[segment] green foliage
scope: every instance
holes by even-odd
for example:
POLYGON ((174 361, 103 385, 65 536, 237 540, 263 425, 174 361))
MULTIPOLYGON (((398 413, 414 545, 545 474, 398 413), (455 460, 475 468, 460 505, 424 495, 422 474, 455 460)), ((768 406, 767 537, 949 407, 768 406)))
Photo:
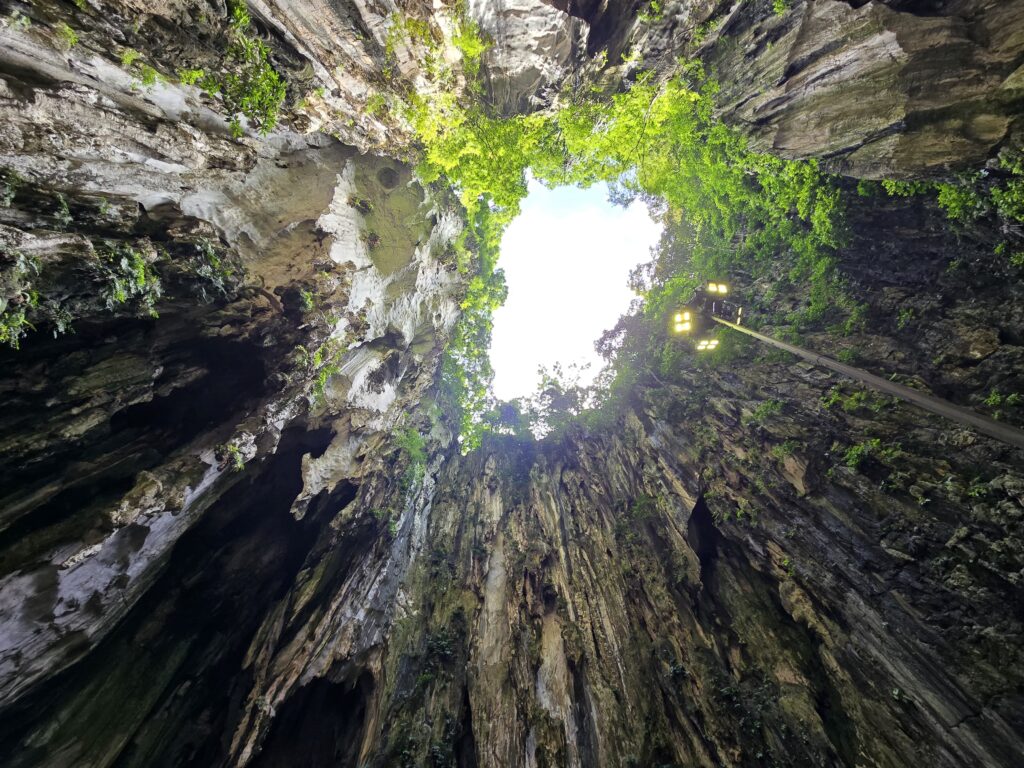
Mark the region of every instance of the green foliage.
POLYGON ((720 19, 710 19, 697 26, 692 33, 691 40, 694 44, 699 45, 703 43, 711 32, 713 32, 720 24, 720 19))
MULTIPOLYGON (((459 320, 441 370, 448 399, 461 408, 461 436, 463 451, 477 446, 492 404, 489 387, 492 372, 486 355, 491 333, 491 314, 505 299, 504 278, 496 265, 502 229, 517 215, 526 190, 526 171, 549 186, 610 182, 622 203, 638 198, 659 202, 668 221, 682 224, 677 244, 686 251, 686 264, 646 286, 644 313, 652 321, 685 298, 704 280, 740 270, 750 274, 766 274, 783 262, 788 280, 806 287, 807 305, 800 316, 809 321, 837 310, 855 314, 838 278, 833 253, 841 241, 841 215, 838 188, 820 173, 815 162, 792 162, 750 151, 745 137, 718 122, 713 115, 717 84, 705 78, 699 66, 691 66, 662 85, 654 85, 652 73, 641 73, 629 89, 603 102, 570 102, 551 114, 519 115, 505 119, 490 116, 479 100, 445 89, 429 97, 411 93, 398 112, 415 130, 422 149, 418 172, 424 184, 445 179, 455 187, 467 212, 468 226, 458 246, 459 268, 471 275, 459 320)), ((477 60, 487 46, 472 22, 463 18, 458 25, 466 75, 474 75, 464 60, 477 60)))
POLYGON ((345 351, 345 344, 343 340, 331 335, 315 351, 311 356, 305 347, 298 347, 299 357, 297 364, 311 369, 315 376, 311 392, 313 403, 321 403, 326 393, 327 385, 332 377, 340 372, 342 359, 345 351))
POLYGON ((987 205, 982 195, 970 187, 946 183, 935 185, 938 193, 938 203, 950 219, 966 223, 973 221, 986 213, 987 205))
POLYGON ((136 50, 131 48, 127 48, 120 54, 120 60, 122 67, 129 70, 133 70, 139 79, 139 83, 144 87, 151 87, 158 82, 164 82, 165 78, 152 66, 141 59, 142 54, 136 50))
POLYGON ((773 0, 773 12, 777 15, 782 15, 788 10, 791 0, 773 0))
POLYGON ((180 82, 185 85, 194 85, 200 82, 205 76, 205 70, 199 68, 195 69, 191 68, 184 68, 177 71, 177 76, 180 82))
POLYGON ((127 69, 131 68, 140 58, 141 56, 140 52, 131 48, 127 48, 120 54, 120 62, 122 66, 127 69))
POLYGON ((160 280, 145 257, 126 243, 107 244, 106 251, 100 254, 100 274, 105 283, 103 291, 107 308, 113 309, 122 304, 133 302, 151 317, 157 317, 155 306, 162 293, 162 288, 160 280))
POLYGON ((782 408, 782 402, 772 399, 763 402, 749 415, 745 415, 742 420, 744 425, 763 423, 770 416, 781 412, 782 408))
POLYGON ((375 117, 384 113, 387 109, 387 99, 383 94, 375 93, 368 98, 365 107, 365 113, 371 117, 375 117))
POLYGON ((884 462, 892 461, 901 454, 899 445, 883 447, 880 438, 873 438, 866 441, 853 445, 846 450, 843 456, 843 462, 852 469, 860 470, 868 459, 872 457, 884 462))
POLYGON ((839 351, 836 355, 836 359, 847 364, 853 364, 859 359, 859 353, 856 347, 848 347, 839 351))
MULTIPOLYGON (((987 216, 995 215, 1009 222, 1017 224, 1024 223, 1024 153, 1006 150, 1000 155, 998 173, 987 169, 977 173, 962 175, 957 182, 934 183, 917 181, 909 182, 886 180, 881 183, 886 191, 893 196, 909 196, 936 193, 938 203, 949 219, 965 225, 987 216)), ((1008 244, 1004 243, 997 248, 997 253, 1005 253, 1008 244)), ((1015 266, 1024 265, 1024 255, 1017 264, 1010 260, 1015 266)))
POLYGON ((426 442, 423 436, 415 428, 411 427, 397 433, 396 442, 407 465, 403 478, 403 487, 407 489, 416 487, 423 478, 425 471, 427 458, 425 448, 426 442))
POLYGON ((1016 392, 1006 395, 1001 394, 998 390, 992 389, 983 401, 986 406, 992 409, 992 417, 999 420, 1003 415, 1003 408, 1015 408, 1024 403, 1024 396, 1016 392))
POLYGON ((996 390, 992 390, 984 400, 984 404, 993 408, 999 407, 1002 403, 1004 397, 996 390))
POLYGON ((23 181, 17 172, 11 169, 4 169, 0 171, 0 207, 10 207, 14 200, 18 189, 22 185, 23 181))
POLYGON ((164 79, 151 65, 144 63, 139 66, 140 83, 145 87, 151 87, 164 79))
POLYGON ((232 135, 237 138, 243 135, 240 116, 244 115, 263 136, 276 126, 279 112, 286 95, 286 85, 269 61, 269 49, 260 39, 250 36, 251 18, 242 0, 230 4, 229 42, 223 62, 223 70, 217 74, 199 69, 179 70, 179 79, 188 84, 196 84, 210 95, 219 95, 230 118, 229 124, 232 135))
POLYGON ((29 313, 37 307, 39 302, 38 294, 31 285, 41 269, 38 261, 20 251, 10 251, 1 253, 2 258, 0 270, 0 343, 16 349, 20 348, 20 340, 30 330, 34 330, 35 326, 28 319, 29 313))
POLYGON ((57 35, 60 46, 65 50, 69 50, 75 46, 79 41, 77 34, 66 22, 60 22, 55 25, 55 31, 57 35))
POLYGON ((239 271, 226 260, 222 256, 210 240, 203 238, 195 246, 196 253, 190 260, 191 271, 204 281, 197 286, 203 301, 211 300, 206 286, 211 286, 219 296, 227 296, 229 290, 235 286, 240 276, 239 271))
POLYGON ((55 197, 57 208, 53 215, 55 220, 61 228, 66 228, 73 223, 73 218, 69 206, 65 197, 61 193, 57 193, 55 197))
POLYGON ((913 308, 902 308, 899 313, 897 320, 897 328, 902 330, 910 324, 915 319, 915 312, 913 308))
POLYGON ((912 181, 883 180, 881 183, 886 192, 891 196, 902 197, 909 197, 924 194, 931 190, 933 186, 930 182, 912 181))
POLYGON ((452 42, 461 55, 463 71, 468 80, 474 81, 479 74, 481 59, 488 46, 487 42, 483 37, 478 24, 469 16, 464 0, 457 5, 457 16, 452 42))
POLYGON ((853 413, 860 409, 865 408, 877 413, 884 409, 888 402, 886 399, 862 389, 858 389, 848 394, 844 394, 839 386, 833 386, 826 395, 821 398, 821 403, 825 408, 830 409, 838 405, 845 413, 853 413))
POLYGON ((238 472, 243 471, 245 464, 245 460, 240 448, 236 445, 232 444, 228 444, 224 446, 225 462, 231 467, 233 471, 238 472))
POLYGON ((660 0, 651 0, 647 10, 638 14, 637 19, 640 23, 649 23, 655 21, 660 21, 663 17, 663 7, 660 0))
POLYGON ((780 460, 795 453, 793 452, 801 445, 796 440, 787 439, 782 443, 771 448, 769 452, 771 456, 780 460))

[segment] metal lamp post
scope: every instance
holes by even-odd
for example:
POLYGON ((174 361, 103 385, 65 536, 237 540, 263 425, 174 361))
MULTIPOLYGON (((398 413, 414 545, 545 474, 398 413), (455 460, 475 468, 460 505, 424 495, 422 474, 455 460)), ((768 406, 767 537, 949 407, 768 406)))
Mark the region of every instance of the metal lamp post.
MULTIPOLYGON (((675 333, 688 334, 702 327, 702 319, 719 324, 857 381, 885 394, 893 396, 938 415, 965 425, 983 434, 1018 448, 1024 448, 1024 431, 975 412, 852 366, 846 365, 826 356, 775 339, 742 326, 742 308, 722 300, 730 291, 725 283, 711 282, 705 290, 701 290, 690 305, 676 313, 674 327, 675 333), (732 320, 725 319, 722 314, 732 314, 732 320)), ((699 352, 713 351, 718 345, 718 339, 703 337, 696 340, 695 348, 699 352)))

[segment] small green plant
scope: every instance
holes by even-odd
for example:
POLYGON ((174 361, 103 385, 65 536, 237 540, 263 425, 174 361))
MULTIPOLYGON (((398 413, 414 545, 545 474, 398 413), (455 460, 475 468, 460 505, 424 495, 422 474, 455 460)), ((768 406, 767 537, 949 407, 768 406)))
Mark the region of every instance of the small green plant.
POLYGON ((2 254, 12 263, 0 271, 0 343, 18 349, 22 337, 30 330, 36 329, 27 316, 38 307, 39 297, 31 284, 41 269, 38 261, 20 251, 15 251, 2 254))
POLYGON ((55 27, 61 49, 69 50, 75 46, 79 41, 77 34, 66 22, 59 22, 55 27))
POLYGON ((162 293, 161 282, 150 264, 142 254, 127 244, 119 243, 107 246, 106 252, 101 254, 100 261, 101 274, 106 282, 104 292, 107 309, 113 309, 132 300, 151 317, 157 317, 155 306, 162 293))
POLYGON ((782 15, 788 10, 791 0, 773 0, 773 12, 777 15, 782 15))
POLYGON ((9 169, 0 170, 0 207, 10 207, 16 196, 18 188, 22 185, 23 181, 19 174, 13 170, 9 169))
POLYGON ((898 314, 897 323, 897 328, 901 330, 908 326, 915 318, 915 311, 911 308, 902 308, 898 314))
POLYGON ((120 54, 120 62, 123 68, 128 69, 132 68, 136 61, 140 60, 141 52, 131 48, 127 48, 120 54))
POLYGON ((343 341, 335 337, 330 337, 310 357, 305 348, 301 348, 316 374, 316 377, 311 392, 314 403, 320 403, 326 395, 327 385, 332 377, 340 372, 342 359, 345 350, 343 341))
POLYGON ((205 76, 205 71, 200 68, 184 68, 177 71, 178 81, 185 85, 194 85, 200 82, 205 76))
POLYGON ((73 0, 76 7, 83 11, 88 11, 89 7, 87 0, 73 0))
POLYGON ((843 394, 842 389, 838 386, 833 386, 821 399, 821 403, 826 409, 830 409, 838 405, 845 413, 853 413, 862 408, 867 408, 879 414, 889 402, 884 398, 878 397, 865 390, 857 389, 847 395, 843 394))
POLYGON ((1024 399, 1019 393, 1012 393, 1005 396, 996 390, 992 390, 983 401, 985 405, 992 409, 992 417, 995 419, 1001 419, 1003 415, 1002 407, 1017 407, 1024 399))
POLYGON ((878 193, 878 182, 867 180, 859 180, 856 189, 858 196, 863 197, 872 197, 878 193))
POLYGON ((637 20, 641 23, 649 23, 655 21, 660 21, 663 17, 663 8, 660 0, 651 0, 648 9, 637 16, 637 20))
POLYGON ((63 194, 56 193, 57 209, 54 214, 54 219, 62 228, 66 228, 73 223, 73 218, 67 201, 63 194))
POLYGON ((159 81, 163 81, 164 79, 157 70, 148 64, 144 63, 139 66, 139 74, 140 82, 143 87, 152 87, 159 81))
POLYGON ((315 306, 315 295, 310 291, 303 288, 300 292, 300 299, 303 310, 309 312, 313 310, 315 306))
POLYGON ((859 353, 857 347, 848 347, 839 351, 836 356, 838 361, 848 364, 853 364, 859 359, 859 353))
POLYGON ((924 194, 931 190, 932 186, 929 182, 888 180, 882 180, 881 185, 890 196, 899 197, 910 197, 924 194))
POLYGON ((403 479, 403 487, 407 489, 414 487, 424 476, 426 464, 425 439, 415 428, 411 427, 398 433, 396 437, 396 442, 402 454, 408 463, 403 479))
POLYGON ((843 458, 844 463, 852 469, 860 470, 866 461, 872 457, 884 462, 889 462, 899 457, 902 452, 898 444, 891 446, 883 447, 880 438, 873 438, 866 441, 853 445, 845 451, 843 458))
POLYGON ((245 460, 240 448, 233 444, 226 445, 227 460, 233 471, 238 472, 243 470, 245 465, 245 460))
POLYGON ((9 302, 0 314, 0 344, 5 344, 17 350, 20 346, 20 339, 30 330, 35 330, 35 326, 27 318, 28 311, 38 306, 38 297, 34 292, 26 295, 23 303, 13 307, 9 302))
POLYGON ((972 481, 966 492, 968 497, 973 498, 984 498, 989 495, 990 490, 989 485, 979 478, 975 477, 972 481))
POLYGON ((782 459, 793 454, 794 452, 800 445, 796 440, 787 439, 781 444, 774 446, 770 450, 770 455, 777 459, 782 459))
POLYGON ((189 260, 192 271, 204 281, 197 287, 203 301, 209 301, 211 298, 207 291, 207 286, 211 286, 219 296, 227 296, 230 290, 237 284, 239 277, 236 273, 236 269, 229 264, 210 240, 203 238, 195 246, 195 255, 189 260))
POLYGON ((997 408, 1001 406, 1003 402, 1003 396, 996 390, 992 390, 987 396, 984 401, 984 404, 992 408, 997 408))
POLYGON ((369 117, 375 117, 384 113, 387 108, 387 99, 383 94, 375 93, 370 96, 367 100, 364 111, 369 117))
POLYGON ((121 53, 121 66, 129 71, 142 54, 133 48, 125 48, 121 53))
POLYGON ((770 416, 781 412, 782 408, 782 402, 772 399, 763 402, 748 416, 745 415, 742 420, 743 424, 762 423, 770 416))
POLYGON ((279 111, 286 97, 286 85, 269 62, 269 49, 260 39, 248 36, 251 20, 245 5, 240 1, 231 6, 230 36, 231 40, 227 50, 226 71, 219 77, 209 74, 202 77, 198 82, 208 93, 219 93, 231 118, 228 123, 232 134, 237 138, 243 135, 239 114, 250 120, 262 135, 268 134, 276 126, 279 111))

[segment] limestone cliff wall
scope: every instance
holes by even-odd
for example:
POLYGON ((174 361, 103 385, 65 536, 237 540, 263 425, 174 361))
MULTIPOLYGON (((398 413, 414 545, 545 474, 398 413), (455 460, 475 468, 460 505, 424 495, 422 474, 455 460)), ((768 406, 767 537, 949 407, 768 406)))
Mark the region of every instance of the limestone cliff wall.
POLYGON ((678 58, 702 60, 721 84, 720 105, 725 120, 749 133, 757 147, 790 158, 818 158, 836 172, 864 178, 945 176, 965 166, 982 166, 1000 146, 1019 135, 1024 63, 1019 25, 1024 7, 1018 0, 942 0, 927 2, 824 0, 702 2, 678 0, 654 3, 626 0, 599 3, 553 0, 552 4, 589 23, 586 47, 592 55, 605 50, 612 65, 628 52, 640 58, 627 66, 671 71, 678 58))

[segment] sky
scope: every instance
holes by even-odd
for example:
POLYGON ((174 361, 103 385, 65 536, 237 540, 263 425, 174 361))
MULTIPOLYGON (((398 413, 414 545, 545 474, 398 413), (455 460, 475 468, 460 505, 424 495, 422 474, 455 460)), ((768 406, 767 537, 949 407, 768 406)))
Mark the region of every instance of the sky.
POLYGON ((550 190, 531 180, 528 195, 521 205, 521 215, 510 224, 503 235, 499 265, 505 271, 509 294, 506 303, 494 312, 491 359, 495 372, 494 389, 497 399, 506 400, 534 393, 539 365, 590 363, 589 376, 581 379, 585 385, 599 371, 602 361, 594 349, 594 342, 624 314, 634 296, 627 283, 632 267, 650 260, 650 250, 657 242, 662 228, 649 217, 646 206, 638 202, 624 210, 607 202, 607 187, 603 183, 585 190, 565 186, 550 190))

